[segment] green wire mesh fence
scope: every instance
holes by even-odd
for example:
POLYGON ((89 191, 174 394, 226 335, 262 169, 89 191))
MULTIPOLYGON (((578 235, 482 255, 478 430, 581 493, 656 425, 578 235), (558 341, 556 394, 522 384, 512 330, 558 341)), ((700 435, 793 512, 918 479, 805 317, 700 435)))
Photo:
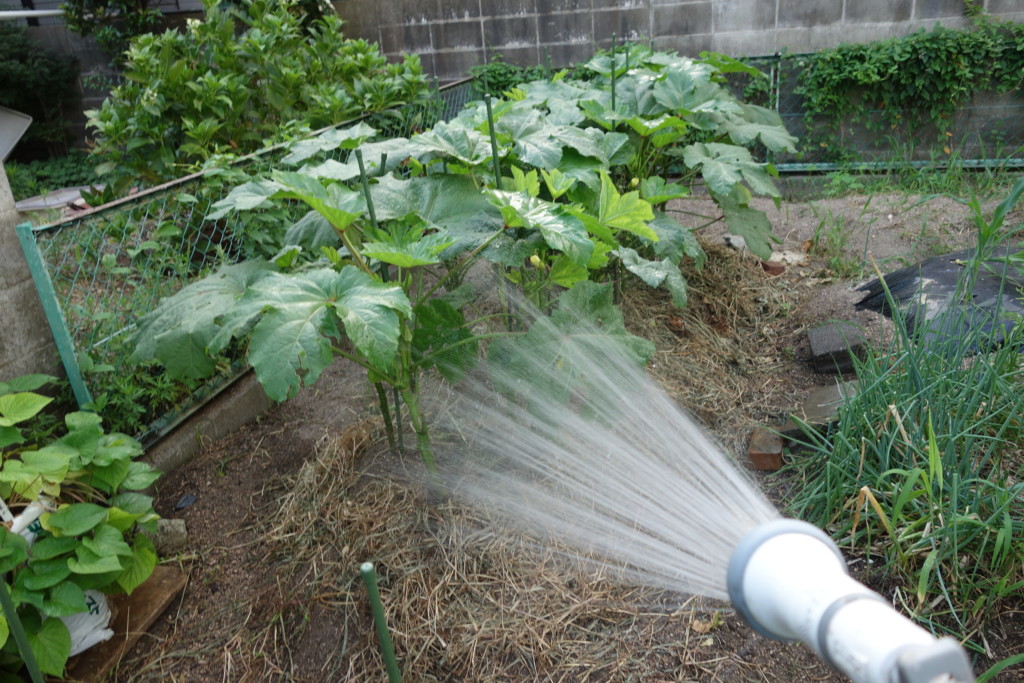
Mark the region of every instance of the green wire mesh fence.
MULTIPOLYGON (((208 221, 213 205, 242 180, 271 170, 286 152, 284 144, 243 158, 227 169, 210 170, 155 187, 61 222, 37 227, 25 223, 16 228, 78 406, 93 408, 104 415, 107 429, 136 435, 145 443, 156 440, 242 373, 242 348, 230 349, 221 361, 221 371, 210 381, 193 383, 172 381, 157 364, 131 364, 129 338, 137 320, 155 308, 158 301, 225 264, 267 254, 270 233, 300 218, 305 211, 296 206, 283 212, 248 212, 244 215, 208 221)), ((426 101, 360 118, 380 131, 381 137, 406 137, 455 116, 471 97, 471 82, 465 80, 439 89, 426 101)), ((349 120, 338 128, 357 123, 349 120)))
POLYGON ((776 110, 780 115, 788 131, 799 138, 797 154, 775 155, 771 160, 780 172, 830 171, 843 169, 878 170, 908 166, 942 168, 955 163, 965 167, 1024 167, 1024 100, 1019 93, 983 93, 967 106, 961 107, 949 125, 947 136, 925 120, 908 116, 897 128, 887 124, 881 110, 868 111, 867 123, 842 122, 837 126, 830 125, 823 117, 807 117, 799 90, 806 55, 796 54, 750 58, 743 61, 763 71, 764 79, 734 73, 729 80, 733 91, 748 101, 776 110))

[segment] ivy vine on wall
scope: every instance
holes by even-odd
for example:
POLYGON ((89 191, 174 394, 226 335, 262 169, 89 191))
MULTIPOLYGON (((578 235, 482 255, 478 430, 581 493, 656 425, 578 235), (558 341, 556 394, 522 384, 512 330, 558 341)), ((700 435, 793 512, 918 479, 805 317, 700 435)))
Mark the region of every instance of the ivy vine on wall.
POLYGON ((981 91, 1004 93, 1021 90, 1024 74, 1024 25, 978 16, 967 31, 938 27, 930 31, 922 30, 903 37, 863 44, 848 44, 802 57, 803 62, 796 93, 802 97, 806 121, 817 142, 823 146, 842 145, 845 132, 853 125, 861 125, 871 131, 900 130, 916 131, 931 124, 940 140, 949 134, 957 110, 966 105, 981 91))

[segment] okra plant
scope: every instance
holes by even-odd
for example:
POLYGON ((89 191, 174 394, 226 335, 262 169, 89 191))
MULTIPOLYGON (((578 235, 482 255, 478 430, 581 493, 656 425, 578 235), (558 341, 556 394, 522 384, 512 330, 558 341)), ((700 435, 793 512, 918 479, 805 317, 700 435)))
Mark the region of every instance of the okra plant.
MULTIPOLYGON (((474 295, 457 286, 469 265, 480 259, 489 261, 541 311, 572 303, 561 291, 582 288, 580 297, 594 299, 595 283, 615 278, 621 268, 651 286, 666 288, 680 307, 686 303, 686 281, 679 266, 684 258, 700 262, 705 258, 692 229, 667 212, 668 201, 689 195, 688 186, 668 180, 669 172, 681 172, 686 183, 700 175, 731 229, 743 235, 754 252, 766 255, 772 235, 766 217, 748 205, 753 192, 778 198, 769 164, 755 162, 746 144, 789 150, 793 142, 771 112, 739 103, 720 84, 723 69, 741 68, 724 57, 696 61, 648 51, 634 51, 632 66, 601 56, 587 65, 598 73, 592 81, 571 83, 561 76, 515 88, 506 100, 468 105, 457 117, 411 137, 374 140, 376 130, 363 123, 293 143, 277 170, 232 189, 207 219, 219 221, 242 212, 277 210, 284 204, 304 204, 310 211, 291 226, 281 226, 283 248, 272 258, 233 264, 165 299, 156 311, 142 319, 135 335, 135 360, 158 358, 175 377, 199 378, 213 371, 214 357, 233 339, 248 338, 248 359, 269 396, 282 401, 315 380, 336 355, 365 366, 390 426, 385 384, 394 388, 406 406, 425 462, 431 463, 429 436, 417 393, 420 372, 435 366, 448 379, 456 379, 476 362, 481 337, 473 331, 480 323, 467 314, 474 295), (664 175, 633 176, 653 169, 664 175)), ((515 357, 509 345, 531 343, 529 332, 520 332, 496 345, 505 359, 515 357)))

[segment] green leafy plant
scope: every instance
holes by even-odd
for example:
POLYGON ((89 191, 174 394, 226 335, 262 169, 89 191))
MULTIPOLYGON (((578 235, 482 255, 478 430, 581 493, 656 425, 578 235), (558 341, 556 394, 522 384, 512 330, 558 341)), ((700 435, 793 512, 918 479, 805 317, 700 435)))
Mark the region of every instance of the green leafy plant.
MULTIPOLYGON (((704 258, 693 232, 663 211, 669 201, 688 195, 688 188, 656 174, 630 180, 632 173, 681 165, 688 183, 700 176, 723 210, 723 219, 759 253, 771 248, 768 219, 747 204, 754 192, 777 197, 770 165, 756 162, 745 145, 761 144, 789 149, 793 142, 770 111, 739 104, 717 81, 723 70, 746 68, 721 55, 698 61, 637 49, 630 57, 598 56, 588 65, 595 75, 589 82, 566 82, 564 74, 511 89, 508 101, 469 104, 458 117, 410 137, 372 141, 377 131, 364 123, 291 143, 279 169, 238 185, 212 207, 208 222, 301 205, 310 212, 279 226, 283 247, 272 257, 229 266, 167 298, 141 322, 133 338, 136 361, 158 358, 172 377, 198 379, 212 371, 215 356, 233 339, 247 339, 247 358, 270 397, 282 400, 316 379, 336 355, 366 367, 388 425, 392 423, 385 385, 394 388, 408 413, 424 460, 432 463, 427 422, 418 403, 419 376, 433 368, 452 381, 474 364, 484 321, 467 315, 471 300, 457 284, 476 259, 489 260, 541 313, 563 304, 564 297, 587 296, 622 269, 651 286, 667 288, 679 306, 686 302, 686 285, 679 262, 704 258)), ((502 316, 507 327, 526 337, 509 308, 502 316)), ((509 334, 509 329, 488 329, 482 337, 509 334)))
POLYGON ((96 170, 121 194, 132 184, 150 184, 185 174, 209 162, 223 163, 223 155, 245 153, 313 129, 337 123, 359 114, 419 100, 427 87, 416 55, 390 65, 372 43, 343 38, 341 18, 329 13, 304 28, 293 1, 246 0, 226 8, 213 0, 206 0, 206 18, 189 22, 183 34, 173 30, 136 37, 127 53, 124 82, 114 90, 100 109, 87 112, 89 125, 95 132, 93 153, 100 163, 96 170))
POLYGON ((1002 93, 1017 89, 1024 64, 1024 26, 980 16, 975 19, 973 27, 967 30, 955 30, 938 26, 930 31, 919 31, 904 37, 853 45, 845 45, 800 57, 802 71, 795 91, 801 96, 807 124, 815 145, 839 154, 860 125, 871 131, 898 131, 916 134, 928 124, 940 148, 950 149, 946 136, 952 125, 955 112, 978 93, 987 90, 1002 93))
POLYGON ((65 0, 62 4, 65 22, 68 28, 84 36, 92 36, 100 47, 104 51, 116 61, 120 61, 131 40, 137 36, 157 30, 162 22, 162 15, 158 10, 151 8, 149 0, 65 0))
POLYGON ((0 21, 0 105, 14 109, 33 117, 33 121, 17 148, 16 156, 28 160, 45 155, 53 156, 67 154, 69 138, 67 117, 73 112, 79 100, 77 85, 78 65, 74 60, 49 53, 29 37, 25 28, 12 21, 0 21))
POLYGON ((5 162, 5 170, 8 176, 12 193, 16 199, 22 199, 37 195, 41 195, 54 190, 66 187, 90 185, 98 181, 93 169, 93 162, 86 153, 80 150, 73 150, 66 155, 45 160, 38 160, 25 163, 5 162))
MULTIPOLYGON (((66 434, 43 443, 32 438, 32 425, 52 399, 35 392, 55 378, 33 374, 0 384, 0 497, 14 510, 34 502, 47 509, 22 535, 0 526, 0 571, 10 577, 10 594, 38 666, 46 675, 61 676, 71 648, 70 632, 60 618, 88 610, 85 590, 130 593, 149 576, 158 560, 151 541, 137 531, 154 527, 156 519, 151 498, 139 492, 152 484, 158 475, 146 464, 132 460, 143 452, 138 442, 122 434, 104 432, 98 415, 82 412, 69 413, 64 420, 66 434)), ((16 645, 8 636, 8 623, 4 617, 0 622, 2 668, 16 673, 22 664, 16 645)))
POLYGON ((545 68, 539 65, 529 66, 519 66, 505 62, 502 54, 498 53, 491 56, 486 63, 470 67, 469 73, 473 78, 473 92, 480 96, 487 95, 494 97, 501 97, 508 90, 520 84, 540 79, 545 76, 545 68))
MULTIPOLYGON (((975 353, 995 348, 996 341, 967 310, 958 317, 950 313, 943 323, 944 334, 927 338, 927 329, 911 334, 898 311, 894 316, 897 333, 891 348, 857 363, 858 391, 840 406, 838 426, 826 435, 806 429, 806 440, 813 453, 794 460, 792 470, 806 485, 795 490, 791 511, 827 529, 842 543, 885 560, 887 566, 904 581, 906 607, 936 628, 951 631, 983 652, 980 634, 1002 601, 1024 588, 1020 578, 1024 563, 1022 495, 1024 491, 1006 454, 1020 443, 1024 402, 1020 388, 1020 325, 992 353, 975 353)), ((1002 272, 1019 264, 1015 254, 997 258, 993 249, 1004 239, 1014 240, 1020 228, 1005 228, 1004 219, 1024 191, 1022 180, 987 219, 976 200, 972 203, 979 221, 978 254, 966 264, 959 291, 969 302, 975 276, 984 268, 1002 272)))

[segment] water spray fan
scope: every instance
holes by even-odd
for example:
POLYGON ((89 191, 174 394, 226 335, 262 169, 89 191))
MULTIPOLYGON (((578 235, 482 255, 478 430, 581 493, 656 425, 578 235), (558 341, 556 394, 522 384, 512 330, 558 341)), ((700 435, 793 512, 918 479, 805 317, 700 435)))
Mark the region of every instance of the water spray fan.
POLYGON ((730 558, 727 577, 729 597, 742 618, 759 633, 775 640, 800 641, 812 648, 823 660, 858 683, 967 683, 975 680, 965 652, 953 638, 938 638, 894 610, 881 596, 849 576, 844 558, 832 540, 812 524, 790 519, 778 519, 758 526, 741 540, 730 558))
POLYGON ((467 435, 466 445, 456 441, 438 462, 456 464, 447 477, 459 499, 497 512, 514 527, 579 550, 579 558, 630 582, 732 602, 741 617, 760 634, 776 640, 804 642, 825 661, 857 683, 967 683, 975 680, 965 650, 952 638, 937 638, 895 610, 886 600, 851 577, 838 547, 824 532, 809 523, 782 518, 757 484, 678 406, 610 336, 580 321, 573 334, 540 317, 529 331, 548 326, 514 362, 490 365, 490 380, 463 382, 453 414, 459 414, 458 432, 467 435), (560 382, 574 382, 572 410, 565 403, 565 394, 547 390, 560 382), (518 403, 493 390, 492 384, 521 391, 518 403), (552 348, 557 352, 558 364, 548 362, 552 348), (484 456, 466 460, 466 451, 484 456))

